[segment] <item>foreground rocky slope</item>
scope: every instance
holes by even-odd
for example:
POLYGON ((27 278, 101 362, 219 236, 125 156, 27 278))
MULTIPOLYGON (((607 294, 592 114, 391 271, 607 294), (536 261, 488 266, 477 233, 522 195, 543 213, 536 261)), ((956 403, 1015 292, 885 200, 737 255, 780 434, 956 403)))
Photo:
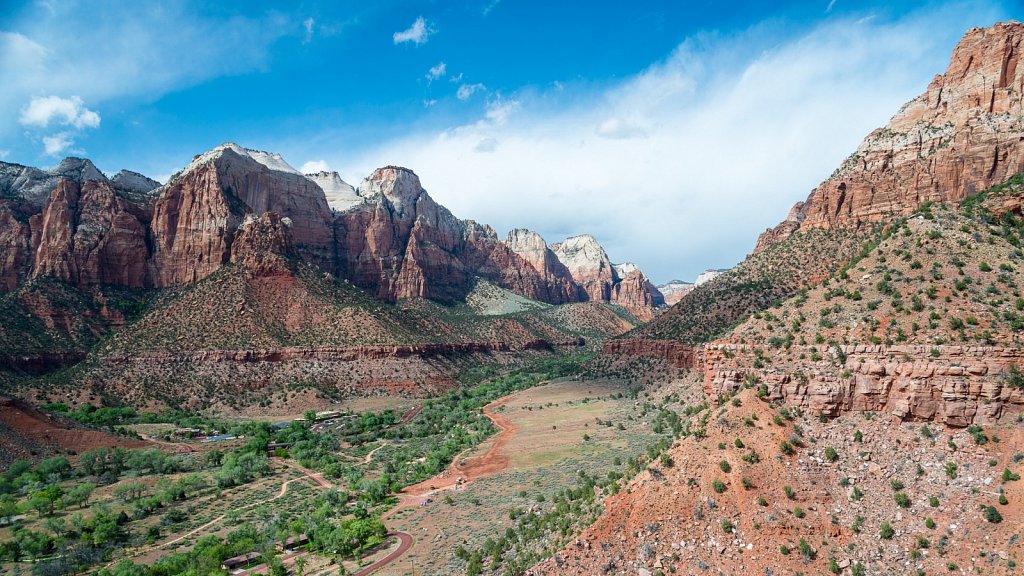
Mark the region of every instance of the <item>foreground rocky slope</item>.
POLYGON ((966 430, 935 425, 902 424, 873 413, 852 413, 824 422, 797 409, 782 408, 759 399, 754 389, 746 389, 719 407, 695 404, 700 399, 684 395, 680 402, 668 389, 658 406, 683 413, 683 432, 660 458, 641 457, 643 471, 616 495, 609 497, 603 514, 573 542, 530 571, 532 575, 677 574, 915 574, 958 573, 1013 574, 1024 552, 1019 533, 1024 487, 1020 480, 1024 434, 1019 425, 966 430))
POLYGON ((680 573, 848 574, 1015 573, 1024 552, 1019 535, 1022 489, 1019 480, 1024 454, 1024 378, 1020 370, 1024 304, 1021 292, 1024 184, 1020 143, 1022 71, 1018 68, 1024 25, 1009 23, 967 32, 947 72, 875 134, 779 226, 760 237, 755 252, 737 267, 683 297, 671 311, 627 336, 607 342, 601 367, 676 377, 675 388, 653 388, 662 398, 657 408, 682 415, 674 442, 664 455, 649 455, 639 476, 609 500, 602 516, 576 540, 534 570, 536 574, 651 574, 680 573))

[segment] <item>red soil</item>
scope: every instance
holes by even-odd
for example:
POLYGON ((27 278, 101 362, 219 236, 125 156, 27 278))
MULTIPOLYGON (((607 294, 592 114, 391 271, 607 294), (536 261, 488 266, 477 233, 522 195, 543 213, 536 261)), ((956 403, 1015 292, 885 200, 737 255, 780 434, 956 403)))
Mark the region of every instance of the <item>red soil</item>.
POLYGON ((152 445, 147 442, 120 437, 85 427, 67 418, 44 412, 21 400, 0 397, 0 466, 5 468, 16 459, 39 459, 59 454, 75 455, 84 451, 104 447, 120 446, 126 448, 140 448, 152 445))

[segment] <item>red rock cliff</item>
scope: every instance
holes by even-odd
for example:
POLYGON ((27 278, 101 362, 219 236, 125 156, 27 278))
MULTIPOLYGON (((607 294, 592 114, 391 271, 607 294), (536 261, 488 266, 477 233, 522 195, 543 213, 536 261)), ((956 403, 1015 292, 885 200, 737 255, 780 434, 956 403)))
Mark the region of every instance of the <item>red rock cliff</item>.
POLYGON ((856 228, 899 214, 908 213, 925 201, 959 200, 995 184, 1024 169, 1024 140, 1020 136, 1024 126, 1024 64, 1020 61, 1024 45, 1024 23, 1010 22, 968 31, 955 49, 947 71, 933 80, 925 93, 906 104, 886 126, 871 133, 854 153, 833 174, 792 209, 786 221, 760 235, 754 252, 759 251, 799 230, 816 227, 856 228))

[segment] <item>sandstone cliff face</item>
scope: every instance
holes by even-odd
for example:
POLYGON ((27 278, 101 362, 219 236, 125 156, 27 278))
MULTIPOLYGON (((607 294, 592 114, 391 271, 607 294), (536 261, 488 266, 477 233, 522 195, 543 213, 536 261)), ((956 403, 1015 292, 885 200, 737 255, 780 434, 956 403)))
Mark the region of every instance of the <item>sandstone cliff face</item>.
POLYGON ((569 273, 574 282, 579 286, 581 300, 590 301, 609 302, 621 305, 640 315, 641 319, 648 320, 653 317, 653 308, 664 305, 664 298, 655 286, 632 263, 612 264, 604 249, 593 236, 583 235, 568 238, 562 242, 551 245, 550 249, 569 273))
POLYGON ((153 285, 159 287, 196 282, 215 271, 230 258, 232 238, 245 215, 275 212, 292 220, 291 232, 298 251, 305 258, 329 271, 334 269, 334 237, 331 213, 322 190, 313 182, 298 174, 270 168, 247 154, 239 153, 234 145, 225 145, 197 158, 182 175, 168 184, 155 204, 152 224, 155 252, 151 265, 153 285))
POLYGON ((19 213, 15 205, 8 201, 0 200, 0 292, 7 292, 15 289, 24 277, 32 258, 32 235, 28 220, 24 215, 19 213))
POLYGON ((946 73, 935 77, 925 93, 905 105, 884 128, 873 131, 832 176, 813 190, 805 201, 795 205, 784 222, 760 236, 755 253, 803 229, 822 227, 858 228, 896 214, 906 214, 925 201, 961 200, 1024 169, 1024 143, 1019 136, 1024 127, 1024 66, 1020 63, 1024 46, 1024 23, 1001 23, 990 28, 969 30, 956 48, 946 73))
POLYGON ((333 210, 346 211, 366 201, 357 194, 355 188, 343 180, 337 172, 331 171, 324 171, 305 175, 309 179, 317 184, 323 190, 329 205, 333 210))
POLYGON ((377 170, 360 184, 359 194, 367 203, 337 215, 338 238, 343 256, 343 268, 341 275, 385 300, 414 297, 448 300, 455 300, 468 283, 469 273, 457 256, 466 248, 467 226, 431 199, 421 186, 415 174, 403 168, 389 167, 377 170))
POLYGON ((550 247, 561 263, 567 268, 573 279, 580 287, 588 300, 597 301, 610 301, 612 294, 612 286, 616 280, 613 266, 607 255, 596 239, 588 235, 570 237, 559 243, 554 244, 550 247))
MULTIPOLYGON (((712 397, 740 392, 748 382, 764 385, 767 399, 805 408, 811 413, 833 415, 853 411, 879 411, 903 420, 939 421, 952 426, 993 423, 1005 416, 1024 413, 1024 388, 1011 388, 1006 378, 1009 368, 1024 363, 1024 350, 992 346, 846 345, 830 349, 827 358, 820 361, 787 366, 773 362, 767 367, 757 368, 755 347, 723 341, 701 346, 656 340, 609 340, 604 344, 603 353, 660 358, 679 368, 697 371, 703 378, 705 392, 712 397), (842 370, 836 369, 836 362, 842 362, 842 370)), ((809 358, 814 351, 806 348, 804 356, 809 358)))
POLYGON ((81 187, 71 180, 61 180, 51 195, 50 200, 41 217, 33 219, 33 243, 35 247, 33 275, 54 277, 78 286, 109 284, 140 288, 146 286, 146 261, 147 252, 145 215, 118 196, 106 181, 88 180, 81 187))
POLYGON ((404 168, 386 167, 376 171, 361 183, 357 194, 365 201, 337 215, 339 252, 342 256, 340 275, 386 300, 418 297, 450 302, 464 299, 478 276, 529 298, 555 304, 578 301, 576 286, 553 257, 545 263, 543 254, 535 256, 536 266, 508 244, 500 242, 491 228, 472 221, 459 220, 429 196, 414 173, 404 168))
POLYGON ((528 263, 539 275, 545 287, 546 297, 540 300, 551 303, 564 303, 580 301, 580 294, 570 272, 558 258, 539 234, 525 229, 512 229, 504 243, 509 249, 528 263))
POLYGON ((534 300, 555 304, 589 300, 618 303, 647 319, 662 302, 660 294, 634 267, 618 272, 593 238, 572 239, 560 245, 576 272, 571 271, 536 233, 517 229, 502 243, 490 227, 458 219, 428 196, 413 171, 391 166, 376 171, 355 190, 333 172, 301 175, 278 155, 226 143, 198 156, 164 186, 137 173, 122 171, 109 181, 87 160, 69 158, 50 171, 0 163, 0 245, 5 249, 0 264, 0 288, 9 292, 30 276, 51 276, 82 287, 101 284, 159 288, 198 282, 230 261, 243 261, 259 274, 283 270, 284 260, 294 255, 383 299, 425 298, 446 302, 462 301, 479 277, 534 300), (257 254, 265 236, 285 252, 271 250, 264 258, 257 254), (332 212, 325 191, 329 191, 338 211, 332 212), (247 243, 236 250, 233 245, 239 239, 247 243), (275 213, 273 221, 257 215, 275 213), (256 226, 246 232, 244 223, 256 226))

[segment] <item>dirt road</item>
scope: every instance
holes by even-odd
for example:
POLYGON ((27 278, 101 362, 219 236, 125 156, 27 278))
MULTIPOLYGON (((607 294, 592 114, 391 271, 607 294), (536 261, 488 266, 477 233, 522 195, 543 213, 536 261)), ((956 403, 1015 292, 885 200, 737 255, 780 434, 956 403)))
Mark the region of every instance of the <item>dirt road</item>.
POLYGON ((482 456, 460 463, 461 454, 455 458, 449 467, 432 478, 405 488, 398 494, 399 504, 383 515, 382 519, 389 518, 400 510, 420 505, 432 495, 442 491, 451 489, 458 485, 460 477, 463 484, 504 471, 509 466, 509 458, 506 452, 506 447, 516 431, 516 426, 505 416, 494 411, 505 404, 516 394, 513 393, 491 402, 483 408, 484 415, 488 417, 500 432, 493 438, 492 444, 482 456))

